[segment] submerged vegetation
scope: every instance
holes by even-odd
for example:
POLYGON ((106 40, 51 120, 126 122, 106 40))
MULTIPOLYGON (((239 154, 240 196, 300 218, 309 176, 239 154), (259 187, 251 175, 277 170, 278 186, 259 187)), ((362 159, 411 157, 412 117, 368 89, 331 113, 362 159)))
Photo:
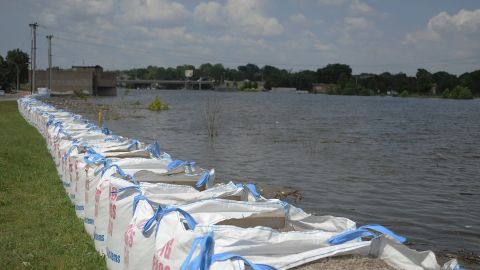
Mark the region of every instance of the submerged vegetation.
POLYGON ((75 98, 77 98, 85 100, 87 99, 87 95, 81 90, 79 89, 77 89, 73 91, 73 94, 75 98))
POLYGON ((212 137, 218 136, 219 120, 222 111, 222 107, 220 101, 215 97, 208 99, 205 105, 204 116, 205 121, 207 130, 209 137, 214 138, 212 137))
POLYGON ((148 109, 152 111, 156 111, 167 110, 169 109, 169 104, 162 102, 160 98, 157 95, 154 100, 149 104, 148 109))

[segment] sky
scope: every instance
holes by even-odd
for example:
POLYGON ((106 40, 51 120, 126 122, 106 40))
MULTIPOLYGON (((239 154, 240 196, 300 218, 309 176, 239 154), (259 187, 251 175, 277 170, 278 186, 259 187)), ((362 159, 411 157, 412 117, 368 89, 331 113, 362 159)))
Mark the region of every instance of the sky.
POLYGON ((330 63, 343 63, 351 66, 355 75, 364 72, 380 73, 386 71, 394 73, 403 72, 413 76, 418 68, 425 68, 432 72, 445 71, 456 74, 480 69, 480 0, 258 0, 213 0, 207 1, 151 0, 0 0, 0 53, 3 57, 8 50, 18 48, 30 53, 31 33, 28 23, 38 22, 37 37, 37 68, 45 68, 47 64, 47 35, 52 34, 53 65, 65 68, 75 65, 100 65, 107 69, 124 69, 149 66, 175 66, 187 64, 221 63, 228 68, 252 63, 261 67, 268 64, 294 71, 320 68, 330 63))

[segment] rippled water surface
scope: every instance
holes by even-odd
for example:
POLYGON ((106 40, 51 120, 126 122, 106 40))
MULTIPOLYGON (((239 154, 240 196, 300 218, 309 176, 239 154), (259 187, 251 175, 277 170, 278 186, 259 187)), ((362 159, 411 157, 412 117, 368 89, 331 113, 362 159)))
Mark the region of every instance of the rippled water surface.
POLYGON ((107 121, 108 126, 116 133, 146 141, 159 140, 162 150, 169 152, 176 158, 196 160, 202 167, 215 167, 221 180, 247 181, 295 187, 304 198, 296 204, 308 211, 322 215, 329 214, 348 217, 360 224, 371 223, 383 224, 408 237, 411 244, 418 249, 448 250, 454 252, 465 250, 480 254, 480 100, 461 101, 434 99, 375 97, 351 97, 301 94, 245 93, 219 93, 208 91, 152 91, 131 91, 126 97, 121 94, 114 98, 100 98, 98 102, 112 104, 120 112, 121 119, 107 121), (221 104, 221 117, 218 123, 218 136, 211 140, 208 135, 204 118, 206 104, 215 100, 221 104), (169 111, 153 112, 144 109, 156 94, 172 106, 169 111), (142 105, 128 105, 138 100, 142 105))

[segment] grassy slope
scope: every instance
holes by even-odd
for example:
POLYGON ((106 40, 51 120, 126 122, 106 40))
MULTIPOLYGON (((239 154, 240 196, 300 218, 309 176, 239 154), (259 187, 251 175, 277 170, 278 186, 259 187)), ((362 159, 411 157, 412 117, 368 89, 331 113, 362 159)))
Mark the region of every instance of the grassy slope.
POLYGON ((56 172, 54 163, 46 147, 45 141, 35 128, 29 125, 18 112, 16 102, 5 101, 0 103, 0 269, 30 268, 35 269, 98 269, 105 268, 104 259, 96 253, 92 241, 84 231, 82 221, 77 218, 73 207, 66 195, 63 187, 56 172))

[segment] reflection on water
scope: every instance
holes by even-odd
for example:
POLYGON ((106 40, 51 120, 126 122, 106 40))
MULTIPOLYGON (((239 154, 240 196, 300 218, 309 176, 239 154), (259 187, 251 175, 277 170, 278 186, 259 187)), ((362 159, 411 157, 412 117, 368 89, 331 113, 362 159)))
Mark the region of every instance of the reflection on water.
POLYGON ((203 167, 215 167, 221 180, 250 181, 258 183, 290 186, 299 190, 304 198, 295 204, 311 212, 348 217, 360 223, 381 223, 407 236, 414 247, 420 249, 447 250, 457 252, 464 249, 480 254, 480 100, 466 101, 427 99, 376 97, 360 97, 259 93, 217 93, 209 91, 131 91, 128 96, 119 95, 115 98, 99 98, 98 103, 111 104, 116 115, 106 122, 115 133, 147 141, 159 140, 162 148, 176 158, 197 160, 203 167), (218 121, 218 137, 209 138, 204 116, 205 105, 214 96, 221 104, 221 115, 218 121), (152 112, 145 109, 156 94, 171 105, 170 111, 152 112))

